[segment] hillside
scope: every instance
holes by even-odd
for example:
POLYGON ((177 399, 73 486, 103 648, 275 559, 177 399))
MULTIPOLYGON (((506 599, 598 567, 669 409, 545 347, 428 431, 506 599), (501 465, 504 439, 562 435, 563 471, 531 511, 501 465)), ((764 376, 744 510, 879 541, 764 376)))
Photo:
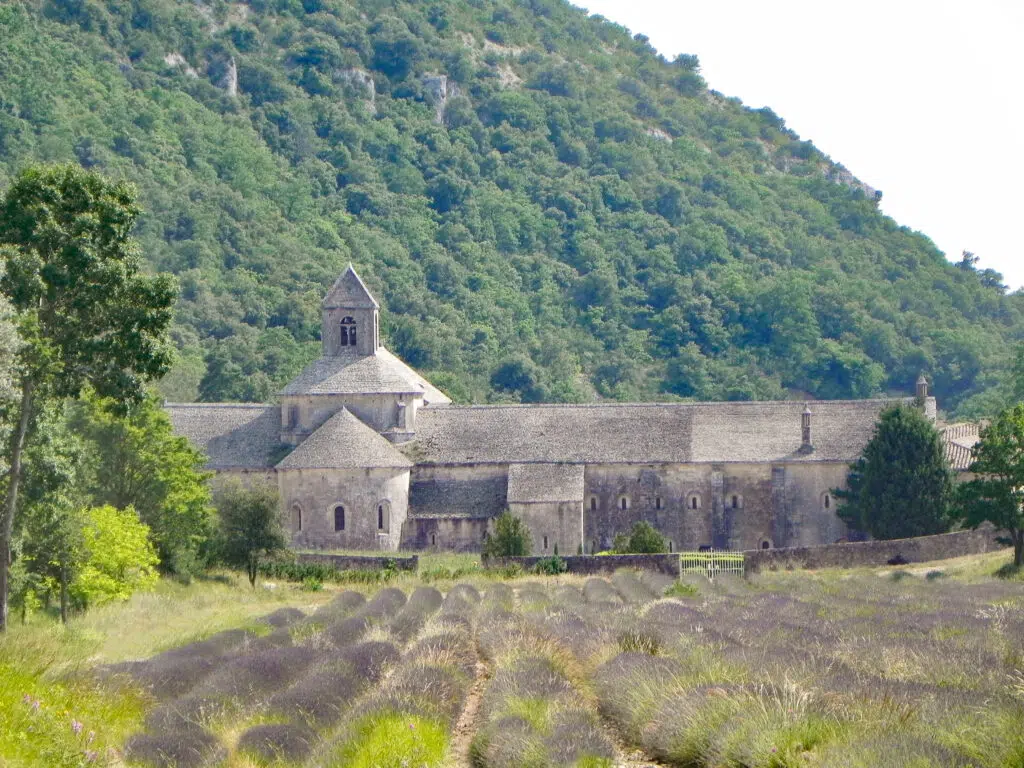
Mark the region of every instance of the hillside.
POLYGON ((943 406, 967 415, 982 410, 1011 344, 1024 336, 1024 296, 1005 294, 996 275, 950 265, 930 241, 879 213, 876 193, 792 131, 771 110, 751 110, 706 88, 694 56, 666 62, 642 38, 557 0, 433 0, 272 0, 201 4, 163 0, 30 0, 0 9, 0 186, 28 161, 73 161, 137 182, 147 214, 138 231, 151 267, 179 274, 182 290, 174 336, 182 358, 162 388, 174 400, 266 400, 319 351, 319 300, 330 281, 352 260, 384 305, 383 330, 388 346, 460 401, 798 397, 841 398, 910 390, 920 370, 928 372, 943 406))

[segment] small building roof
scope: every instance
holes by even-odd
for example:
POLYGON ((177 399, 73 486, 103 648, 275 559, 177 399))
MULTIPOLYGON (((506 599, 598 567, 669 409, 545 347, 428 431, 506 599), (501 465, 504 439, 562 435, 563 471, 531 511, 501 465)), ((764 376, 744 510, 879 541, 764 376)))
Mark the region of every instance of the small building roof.
POLYGON ((303 469, 356 469, 379 468, 410 468, 413 464, 384 438, 353 415, 343 407, 309 436, 293 451, 276 466, 280 470, 303 469))
POLYGON ((189 439, 195 447, 204 452, 208 458, 207 467, 211 469, 266 469, 272 467, 283 448, 279 438, 281 426, 280 410, 277 406, 238 404, 166 404, 165 409, 171 421, 174 432, 189 439))
POLYGON ((704 403, 477 406, 430 407, 417 413, 416 437, 407 450, 422 464, 502 463, 648 464, 671 463, 847 462, 855 459, 869 440, 881 411, 890 404, 914 401, 880 399, 857 401, 813 401, 812 452, 800 453, 803 402, 742 402, 704 403))
POLYGON ((523 503, 580 501, 584 494, 584 466, 580 464, 559 464, 539 463, 537 464, 513 464, 509 466, 507 498, 508 503, 523 503))
POLYGON ((967 472, 973 462, 973 449, 980 440, 980 430, 982 425, 974 423, 958 423, 945 426, 940 429, 940 433, 945 456, 952 470, 960 472, 967 472))
POLYGON ((375 354, 369 355, 359 355, 353 351, 319 358, 311 363, 280 392, 284 396, 352 394, 420 394, 428 404, 447 404, 451 402, 447 396, 386 349, 380 347, 375 354))
POLYGON ((324 299, 323 304, 324 309, 339 308, 368 309, 379 309, 379 305, 356 272, 351 262, 347 268, 331 287, 324 299))

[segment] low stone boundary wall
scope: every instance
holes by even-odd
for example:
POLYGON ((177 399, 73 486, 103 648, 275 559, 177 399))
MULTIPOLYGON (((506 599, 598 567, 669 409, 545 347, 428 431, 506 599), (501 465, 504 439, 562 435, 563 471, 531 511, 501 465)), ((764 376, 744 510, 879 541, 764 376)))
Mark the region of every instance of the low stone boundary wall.
MULTIPOLYGON (((621 568, 631 568, 656 571, 674 576, 679 576, 679 555, 675 553, 660 554, 598 555, 577 555, 560 557, 566 564, 568 574, 601 574, 610 573, 621 568)), ((500 568, 518 564, 525 570, 530 570, 540 561, 550 559, 547 557, 532 556, 520 557, 487 558, 483 562, 484 567, 488 569, 500 568)))
POLYGON ((299 563, 327 565, 337 570, 383 570, 389 567, 403 571, 410 571, 414 572, 418 570, 418 555, 394 557, 378 556, 335 555, 331 554, 309 553, 297 553, 296 558, 299 563))
POLYGON ((745 551, 745 569, 747 573, 784 568, 815 569, 852 567, 870 565, 885 565, 891 560, 918 563, 1001 550, 1005 546, 996 541, 997 533, 991 526, 937 535, 893 540, 856 542, 810 547, 800 547, 745 551))

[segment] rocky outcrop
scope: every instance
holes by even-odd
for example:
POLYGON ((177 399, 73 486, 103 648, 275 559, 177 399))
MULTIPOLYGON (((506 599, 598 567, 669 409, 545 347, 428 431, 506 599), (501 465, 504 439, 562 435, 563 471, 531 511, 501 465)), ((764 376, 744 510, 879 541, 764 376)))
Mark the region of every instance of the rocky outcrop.
POLYGON ((859 190, 870 200, 880 200, 882 196, 882 192, 856 179, 851 172, 841 165, 833 165, 823 169, 825 177, 830 181, 847 187, 855 191, 859 190))
POLYGON ((452 98, 461 95, 461 90, 456 82, 449 79, 447 75, 441 74, 428 74, 423 76, 422 81, 424 88, 427 102, 435 107, 435 123, 444 124, 445 111, 448 101, 452 98))
POLYGON ((180 69, 188 76, 194 78, 198 78, 199 74, 194 68, 189 65, 187 61, 180 53, 174 52, 168 54, 164 57, 164 61, 168 66, 176 69, 180 69))
POLYGON ((375 83, 371 74, 366 70, 358 68, 351 68, 342 70, 337 73, 337 80, 347 83, 363 94, 366 99, 368 110, 372 113, 376 111, 375 99, 376 97, 376 90, 375 83))

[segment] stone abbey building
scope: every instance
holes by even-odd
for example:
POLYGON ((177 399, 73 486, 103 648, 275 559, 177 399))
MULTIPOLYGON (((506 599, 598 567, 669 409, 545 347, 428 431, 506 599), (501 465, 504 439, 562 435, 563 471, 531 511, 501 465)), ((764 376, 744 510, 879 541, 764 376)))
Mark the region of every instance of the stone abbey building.
MULTIPOLYGON (((211 470, 276 485, 294 545, 301 548, 478 550, 492 520, 506 508, 525 521, 533 535, 533 552, 571 554, 607 549, 616 535, 641 520, 650 522, 678 549, 716 548, 747 549, 832 543, 848 535, 829 490, 844 484, 847 469, 870 437, 879 413, 895 400, 631 404, 458 406, 379 343, 379 306, 351 265, 332 287, 323 303, 323 353, 281 391, 279 405, 219 404, 175 404, 166 406, 175 429, 207 453, 211 470)), ((960 425, 947 442, 947 454, 963 463, 977 434, 960 425)), ((937 407, 922 378, 913 399, 934 420, 937 407)))

